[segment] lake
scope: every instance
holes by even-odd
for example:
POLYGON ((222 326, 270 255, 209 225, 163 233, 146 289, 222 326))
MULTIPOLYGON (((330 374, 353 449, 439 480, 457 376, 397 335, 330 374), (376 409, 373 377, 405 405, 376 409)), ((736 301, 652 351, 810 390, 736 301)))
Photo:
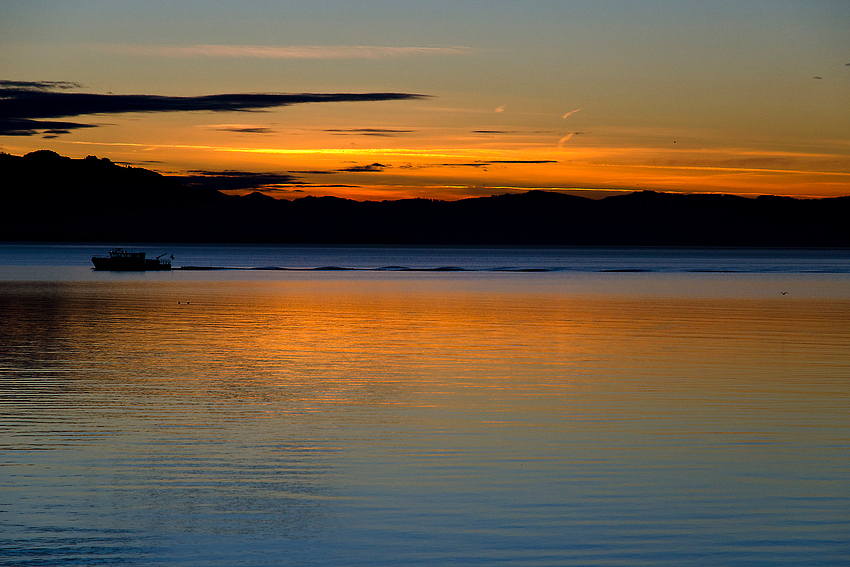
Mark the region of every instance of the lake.
POLYGON ((174 267, 201 266, 229 269, 134 273, 94 272, 88 258, 107 249, 97 245, 4 244, 0 254, 0 565, 164 565, 197 566, 314 565, 847 565, 850 555, 850 250, 554 248, 332 247, 143 245, 128 248, 175 255, 174 267))

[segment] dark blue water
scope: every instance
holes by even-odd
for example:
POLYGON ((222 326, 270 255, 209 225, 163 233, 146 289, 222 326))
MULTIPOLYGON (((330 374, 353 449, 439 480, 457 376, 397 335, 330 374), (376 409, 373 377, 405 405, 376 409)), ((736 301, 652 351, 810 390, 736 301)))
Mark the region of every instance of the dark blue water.
POLYGON ((175 264, 285 269, 116 273, 91 271, 88 261, 103 246, 0 245, 0 566, 114 565, 246 566, 267 565, 764 565, 847 565, 850 554, 850 282, 847 251, 488 248, 396 248, 145 246, 128 248, 175 255, 175 264))
MULTIPOLYGON (((142 244, 124 246, 127 250, 144 251, 151 257, 166 253, 175 257, 174 268, 209 267, 240 269, 297 269, 415 270, 618 272, 650 272, 673 273, 701 272, 738 273, 850 273, 850 249, 784 249, 640 248, 502 247, 319 246, 271 246, 142 244)), ((32 266, 91 267, 91 255, 108 253, 108 247, 101 245, 30 245, 0 244, 0 266, 32 266)))

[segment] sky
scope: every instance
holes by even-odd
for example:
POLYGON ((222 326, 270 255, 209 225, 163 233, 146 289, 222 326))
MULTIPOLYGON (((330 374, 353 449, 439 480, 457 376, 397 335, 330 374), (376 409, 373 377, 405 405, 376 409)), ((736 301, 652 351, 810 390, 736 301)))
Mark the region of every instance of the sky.
POLYGON ((450 199, 543 189, 597 197, 637 190, 815 197, 850 195, 850 4, 846 0, 770 1, 514 1, 232 1, 0 0, 0 151, 17 155, 44 148, 75 158, 92 155, 193 180, 223 174, 266 185, 243 183, 235 193, 256 189, 277 198, 322 195, 378 200, 416 197, 450 199))

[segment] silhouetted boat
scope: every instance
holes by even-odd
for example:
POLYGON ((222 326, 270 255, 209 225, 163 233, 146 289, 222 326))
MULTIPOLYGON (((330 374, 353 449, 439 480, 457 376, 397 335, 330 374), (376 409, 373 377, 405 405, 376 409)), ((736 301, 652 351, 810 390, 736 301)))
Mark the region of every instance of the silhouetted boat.
POLYGON ((120 248, 111 249, 108 256, 96 255, 91 258, 95 270, 127 271, 166 270, 171 270, 171 260, 173 260, 173 255, 168 258, 163 258, 166 254, 162 254, 154 259, 146 259, 146 253, 142 252, 128 252, 120 248))

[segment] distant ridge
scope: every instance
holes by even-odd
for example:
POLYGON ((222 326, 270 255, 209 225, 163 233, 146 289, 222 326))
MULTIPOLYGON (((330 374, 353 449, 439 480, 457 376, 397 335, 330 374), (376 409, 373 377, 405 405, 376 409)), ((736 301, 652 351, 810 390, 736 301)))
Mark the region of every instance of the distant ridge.
POLYGON ((178 178, 170 178, 145 169, 120 166, 104 158, 71 159, 44 149, 21 157, 0 153, 0 241, 173 242, 228 242, 378 244, 584 245, 697 246, 771 246, 850 247, 850 197, 807 199, 764 196, 753 199, 729 195, 695 194, 686 195, 642 191, 596 200, 553 192, 537 191, 449 201, 422 199, 362 202, 334 197, 306 197, 288 201, 254 193, 241 197, 224 194, 216 190, 184 186, 178 178))

